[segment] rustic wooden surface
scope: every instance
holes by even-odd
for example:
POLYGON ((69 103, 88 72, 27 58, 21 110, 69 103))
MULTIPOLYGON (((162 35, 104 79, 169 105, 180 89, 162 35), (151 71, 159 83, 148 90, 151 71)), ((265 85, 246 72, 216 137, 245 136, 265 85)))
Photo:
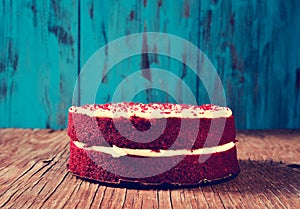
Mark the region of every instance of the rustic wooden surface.
MULTIPOLYGON (((0 127, 15 127, 48 128, 58 129, 65 128, 67 123, 66 110, 70 106, 74 85, 82 66, 94 52, 109 42, 125 35, 147 31, 173 34, 192 42, 204 52, 216 67, 224 86, 228 103, 235 113, 238 122, 237 127, 241 129, 300 128, 300 111, 296 108, 300 106, 300 58, 299 54, 300 32, 300 2, 296 0, 250 0, 209 0, 205 1, 193 0, 180 0, 175 2, 171 0, 131 0, 121 1, 89 0, 80 1, 68 0, 26 0, 20 1, 2 0, 0 4, 0 127)), ((206 91, 202 84, 186 66, 167 57, 150 55, 146 56, 136 56, 118 64, 107 76, 102 86, 102 90, 96 101, 103 103, 110 100, 117 85, 128 75, 145 67, 154 67, 169 70, 187 82, 200 104, 207 102, 206 91)), ((136 99, 142 102, 157 100, 162 102, 171 101, 171 96, 150 90, 137 95, 136 99)), ((142 82, 157 79, 149 75, 132 83, 128 87, 141 86, 142 82)), ((164 78, 165 82, 178 91, 178 95, 183 95, 177 82, 164 78)), ((189 55, 184 52, 183 57, 189 55)))
POLYGON ((142 190, 108 187, 82 180, 69 173, 66 168, 69 153, 68 144, 69 140, 65 131, 13 129, 0 129, 0 207, 9 208, 99 208, 218 208, 300 208, 300 131, 260 131, 238 132, 238 155, 241 172, 235 179, 219 184, 193 188, 165 190, 158 190, 154 189, 142 190))

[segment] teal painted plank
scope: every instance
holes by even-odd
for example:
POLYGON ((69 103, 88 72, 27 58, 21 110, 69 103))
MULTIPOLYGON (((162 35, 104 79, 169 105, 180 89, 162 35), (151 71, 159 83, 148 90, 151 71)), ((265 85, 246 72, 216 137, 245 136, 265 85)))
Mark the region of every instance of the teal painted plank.
POLYGON ((0 75, 1 85, 0 87, 1 91, 0 108, 1 114, 0 127, 6 127, 57 128, 64 128, 66 125, 66 115, 68 106, 71 104, 71 97, 75 80, 77 75, 77 4, 73 1, 53 1, 49 2, 32 0, 34 1, 4 1, 0 4, 1 24, 1 31, 0 35, 1 41, 0 63, 1 69, 0 75))
POLYGON ((240 128, 277 128, 284 127, 286 128, 299 127, 299 115, 296 110, 285 103, 287 102, 294 105, 300 104, 297 100, 297 96, 292 93, 295 88, 295 70, 299 64, 299 57, 291 57, 290 54, 298 54, 294 44, 300 43, 294 39, 299 39, 299 24, 296 24, 296 20, 299 19, 299 5, 295 5, 296 1, 279 1, 275 4, 268 4, 268 2, 259 2, 255 4, 250 2, 239 1, 231 6, 233 16, 231 21, 233 34, 229 41, 229 45, 224 47, 228 54, 223 60, 229 60, 227 68, 224 69, 230 79, 227 83, 230 104, 235 112, 240 128), (294 62, 292 66, 288 62, 294 62), (294 123, 294 127, 289 125, 294 123))
MULTIPOLYGON (((81 16, 81 25, 85 26, 81 31, 82 43, 81 63, 84 63, 90 55, 108 42, 120 37, 127 35, 141 32, 154 31, 168 32, 175 35, 185 38, 197 23, 197 20, 194 25, 189 23, 198 18, 197 10, 198 6, 189 10, 183 4, 190 4, 190 1, 181 2, 177 5, 173 5, 171 1, 162 4, 162 1, 151 1, 147 2, 131 1, 119 1, 111 3, 106 3, 99 1, 90 1, 89 3, 82 5, 81 16), (167 16, 174 14, 171 12, 165 12, 171 9, 175 13, 179 22, 183 18, 188 20, 182 20, 183 24, 178 25, 176 20, 167 25, 172 16, 167 16), (190 13, 194 15, 189 17, 190 13)), ((107 77, 99 90, 100 94, 97 98, 97 102, 104 103, 110 101, 115 89, 124 78, 135 72, 147 67, 167 69, 179 76, 180 80, 183 78, 191 84, 192 90, 196 94, 196 75, 192 76, 190 72, 181 71, 185 67, 180 63, 175 60, 160 56, 148 55, 141 55, 130 58, 114 67, 107 77)), ((167 94, 161 94, 157 91, 150 90, 143 92, 135 97, 135 101, 146 102, 152 102, 156 101, 165 102, 173 100, 167 94)), ((151 83, 153 78, 150 73, 149 77, 142 77, 134 83, 130 83, 128 87, 135 89, 141 89, 147 80, 151 83)), ((177 89, 177 93, 181 98, 178 102, 182 102, 182 97, 185 95, 180 86, 175 82, 166 82, 161 85, 167 85, 171 89, 177 89)), ((190 40, 197 44, 197 35, 190 40)), ((185 54, 184 50, 182 56, 190 56, 185 54)))
POLYGON ((300 33, 300 28, 298 22, 300 9, 298 1, 224 1, 220 1, 214 5, 201 5, 205 8, 212 7, 203 13, 207 15, 202 19, 210 20, 208 29, 206 23, 200 39, 205 41, 199 46, 206 52, 216 66, 223 80, 223 84, 226 88, 228 105, 232 108, 236 116, 238 128, 245 129, 284 128, 300 128, 300 118, 296 106, 299 107, 299 93, 294 94, 297 89, 295 82, 298 79, 296 75, 296 70, 299 65, 300 59, 298 49, 300 33))

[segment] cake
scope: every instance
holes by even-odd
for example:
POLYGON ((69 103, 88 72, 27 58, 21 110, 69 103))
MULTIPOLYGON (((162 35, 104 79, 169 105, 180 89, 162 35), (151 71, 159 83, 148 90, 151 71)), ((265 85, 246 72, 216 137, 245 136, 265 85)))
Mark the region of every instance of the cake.
POLYGON ((68 119, 68 134, 70 138, 70 155, 67 168, 76 176, 105 183, 114 184, 132 183, 141 186, 157 186, 161 185, 180 186, 197 185, 231 178, 239 174, 239 168, 236 151, 235 122, 230 108, 208 104, 199 106, 195 105, 160 103, 147 104, 128 102, 94 105, 73 106, 69 108, 68 119))

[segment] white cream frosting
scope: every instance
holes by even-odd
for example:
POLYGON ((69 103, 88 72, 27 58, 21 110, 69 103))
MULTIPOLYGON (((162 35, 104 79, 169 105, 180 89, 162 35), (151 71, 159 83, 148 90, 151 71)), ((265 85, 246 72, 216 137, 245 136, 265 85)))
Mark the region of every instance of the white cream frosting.
POLYGON ((137 149, 121 148, 114 145, 111 147, 97 146, 85 147, 85 144, 81 142, 77 141, 73 141, 76 147, 86 150, 94 151, 103 153, 111 155, 116 158, 123 156, 130 155, 145 157, 169 157, 187 155, 194 155, 211 154, 223 152, 229 150, 235 146, 235 142, 230 142, 226 144, 217 146, 210 147, 206 147, 192 150, 185 149, 175 150, 162 150, 154 151, 150 149, 137 149))
POLYGON ((227 118, 232 115, 232 111, 227 107, 222 107, 215 105, 204 105, 198 106, 192 105, 170 104, 166 104, 154 103, 150 104, 132 103, 128 103, 124 102, 122 103, 112 103, 101 105, 86 105, 78 107, 77 106, 73 106, 69 108, 69 113, 76 113, 83 114, 87 115, 91 117, 99 117, 118 118, 122 117, 125 118, 129 118, 135 116, 148 119, 153 118, 168 118, 172 117, 179 118, 218 118, 223 117, 227 118))

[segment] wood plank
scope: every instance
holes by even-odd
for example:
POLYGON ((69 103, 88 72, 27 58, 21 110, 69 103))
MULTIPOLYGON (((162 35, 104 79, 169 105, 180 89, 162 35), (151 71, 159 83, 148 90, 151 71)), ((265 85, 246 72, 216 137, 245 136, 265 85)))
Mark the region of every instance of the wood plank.
MULTIPOLYGON (((283 3, 278 2, 269 6, 272 1, 263 1, 265 2, 253 1, 249 2, 243 1, 228 2, 226 1, 216 1, 214 5, 208 1, 201 3, 200 47, 208 56, 216 67, 222 79, 227 96, 228 105, 232 108, 238 122, 237 127, 241 129, 253 129, 276 128, 290 127, 289 125, 295 123, 299 124, 299 118, 294 110, 288 110, 284 113, 283 109, 287 109, 283 102, 287 100, 292 104, 300 102, 298 96, 291 98, 291 92, 297 91, 292 83, 296 78, 299 61, 287 55, 296 48, 293 46, 299 39, 299 27, 295 25, 300 9, 299 5, 292 1, 283 3), (268 121, 264 118, 273 118, 268 121), (290 62, 292 58, 294 61, 290 62)), ((298 128, 298 125, 293 128, 298 128)))
MULTIPOLYGON (((197 27, 198 15, 197 11, 198 7, 197 2, 181 1, 176 4, 166 1, 148 1, 144 3, 134 0, 123 2, 107 2, 105 5, 98 1, 91 0, 81 7, 80 18, 81 24, 86 26, 79 32, 82 38, 81 49, 81 65, 83 65, 93 53, 108 42, 120 37, 131 34, 150 31, 164 32, 168 32, 182 38, 186 38, 194 44, 198 44, 198 37, 191 35, 192 31, 197 27), (176 14, 176 21, 170 21, 170 20, 174 14, 176 14), (100 10, 104 12, 94 12, 100 10), (107 17, 111 17, 108 22, 107 17)), ((124 61, 120 62, 114 67, 101 84, 99 90, 100 93, 97 95, 96 102, 103 103, 111 101, 113 95, 118 85, 123 81, 127 82, 125 87, 135 90, 138 94, 132 99, 137 102, 175 102, 170 93, 174 88, 174 94, 178 97, 177 103, 187 103, 188 95, 182 86, 181 81, 186 82, 195 96, 198 89, 195 74, 182 63, 168 57, 157 55, 143 55, 141 50, 139 55, 133 57, 129 57, 124 61), (157 68, 164 69, 175 74, 179 79, 168 78, 145 74, 143 68, 157 68), (126 81, 126 77, 138 71, 142 71, 133 82, 126 81), (155 87, 155 83, 159 83, 157 88, 163 89, 164 88, 168 89, 166 93, 150 89, 151 86, 155 87), (146 91, 138 92, 143 88, 148 88, 146 91)), ((180 49, 169 46, 174 51, 182 50, 182 62, 190 55, 188 49, 180 49)), ((108 64, 109 59, 106 57, 108 61, 98 68, 103 69, 101 74, 105 74, 108 69, 108 64)), ((124 45, 122 49, 124 51, 131 50, 124 45)), ((149 51, 153 51, 153 47, 148 46, 149 51)), ((120 101, 129 100, 125 96, 120 101)), ((126 95, 126 90, 122 93, 126 95)))
POLYGON ((157 190, 158 195, 157 198, 158 204, 158 208, 173 208, 172 202, 171 201, 170 190, 157 190))
POLYGON ((77 178, 67 171, 66 166, 69 153, 69 140, 64 131, 18 129, 0 129, 0 151, 1 155, 0 162, 0 207, 9 208, 118 208, 240 208, 299 208, 300 174, 299 170, 300 158, 299 145, 300 131, 287 130, 263 131, 244 131, 238 133, 238 155, 241 172, 235 179, 219 184, 193 188, 183 188, 167 190, 155 189, 147 189, 139 190, 135 189, 110 187, 77 178), (17 152, 17 156, 12 154, 17 152))
POLYGON ((1 41, 0 46, 0 110, 1 114, 0 127, 46 128, 62 129, 66 127, 67 118, 66 111, 71 103, 72 94, 77 73, 77 2, 70 0, 59 1, 55 0, 46 2, 39 0, 31 1, 2 1, 0 4, 0 37, 1 41))

